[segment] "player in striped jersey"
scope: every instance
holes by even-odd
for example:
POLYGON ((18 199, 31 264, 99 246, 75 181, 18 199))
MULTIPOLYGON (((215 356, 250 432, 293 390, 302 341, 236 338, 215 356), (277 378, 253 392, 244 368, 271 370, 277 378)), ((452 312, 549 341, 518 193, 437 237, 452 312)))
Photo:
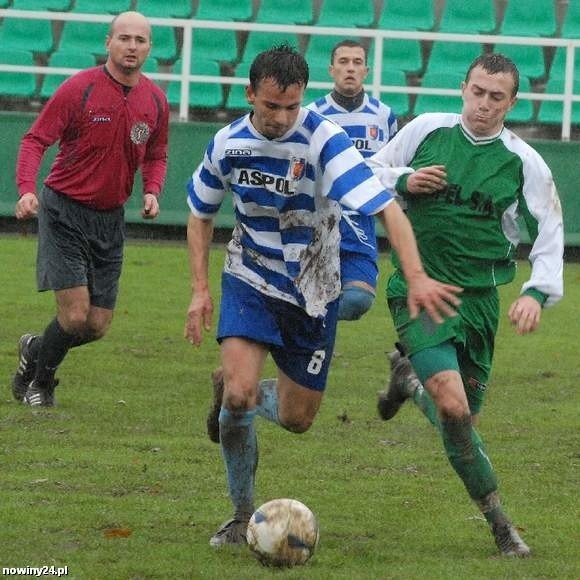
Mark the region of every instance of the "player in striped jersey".
MULTIPOLYGON (((334 80, 334 88, 332 92, 307 106, 329 118, 343 128, 363 157, 368 158, 390 140, 397 133, 397 119, 390 107, 365 92, 362 85, 368 74, 366 49, 357 41, 346 39, 338 43, 331 52, 329 72, 334 80)), ((377 247, 374 216, 366 216, 345 206, 341 206, 342 215, 340 224, 341 244, 341 278, 342 286, 339 303, 338 320, 358 320, 371 306, 374 299, 378 274, 377 259, 377 247)))
POLYGON ((505 514, 499 500, 495 473, 474 425, 481 408, 491 367, 499 315, 498 286, 513 281, 516 272, 515 251, 519 241, 518 216, 524 218, 533 244, 530 255, 531 277, 523 286, 519 298, 509 307, 508 316, 519 335, 534 331, 539 325, 542 308, 556 303, 563 295, 563 229, 560 202, 549 168, 537 152, 504 126, 504 118, 515 103, 520 77, 514 63, 500 54, 488 54, 474 60, 462 85, 463 105, 462 115, 432 113, 419 116, 403 128, 394 140, 368 161, 387 187, 393 186, 404 199, 427 272, 436 279, 465 287, 458 316, 434 328, 428 321, 410 321, 405 303, 406 285, 398 269, 389 280, 387 292, 391 313, 403 348, 412 362, 396 353, 391 353, 392 373, 389 389, 379 395, 379 412, 385 420, 391 419, 406 399, 411 398, 441 433, 448 459, 489 524, 499 550, 503 555, 526 556, 531 552, 505 514))
POLYGON ((393 246, 399 251, 410 289, 409 306, 415 315, 423 308, 437 321, 454 312, 459 288, 435 282, 424 274, 410 226, 398 204, 380 184, 342 129, 318 114, 301 107, 309 69, 302 56, 286 44, 258 54, 251 67, 247 97, 253 111, 217 132, 188 185, 188 201, 191 211, 188 223, 188 240, 193 292, 185 326, 185 336, 193 345, 200 345, 204 331, 210 328, 213 307, 208 278, 209 249, 213 228, 213 219, 228 191, 232 192, 236 222, 225 262, 217 337, 220 343, 223 374, 223 393, 216 390, 219 436, 234 514, 209 541, 212 546, 244 543, 247 523, 254 510, 254 478, 257 465, 257 447, 254 419, 256 413, 294 433, 308 430, 321 403, 334 343, 340 282, 338 225, 341 213, 338 202, 365 213, 381 213, 393 246), (269 352, 278 368, 277 381, 258 381, 269 352))

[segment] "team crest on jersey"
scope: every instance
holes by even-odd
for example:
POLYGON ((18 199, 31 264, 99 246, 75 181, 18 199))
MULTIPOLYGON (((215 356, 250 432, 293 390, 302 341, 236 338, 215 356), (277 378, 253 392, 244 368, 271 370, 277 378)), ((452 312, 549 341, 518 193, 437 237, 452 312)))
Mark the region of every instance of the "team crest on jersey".
POLYGON ((144 122, 138 122, 133 125, 131 129, 130 136, 132 142, 137 145, 143 144, 147 142, 149 138, 150 134, 150 130, 148 125, 144 122))
POLYGON ((369 126, 368 127, 368 134, 370 139, 375 140, 378 138, 379 134, 379 129, 378 125, 371 125, 369 126))
POLYGON ((303 177, 305 168, 306 162, 305 158, 301 158, 293 157, 291 161, 290 176, 293 181, 298 181, 303 177))

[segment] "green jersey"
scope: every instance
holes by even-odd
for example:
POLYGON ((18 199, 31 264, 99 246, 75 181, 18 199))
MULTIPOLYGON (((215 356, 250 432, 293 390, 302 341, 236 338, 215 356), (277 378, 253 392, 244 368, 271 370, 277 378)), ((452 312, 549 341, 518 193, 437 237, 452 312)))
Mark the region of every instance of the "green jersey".
POLYGON ((460 115, 433 113, 418 116, 401 130, 396 137, 370 159, 370 165, 387 188, 396 190, 405 202, 407 214, 412 224, 426 272, 433 278, 473 290, 490 288, 512 281, 515 275, 515 251, 520 239, 517 218, 523 216, 533 245, 530 255, 533 276, 522 287, 522 292, 531 293, 547 305, 556 302, 563 294, 563 227, 560 203, 550 170, 537 152, 505 127, 495 136, 483 139, 474 137, 462 124, 460 115), (444 164, 447 175, 447 187, 429 195, 410 194, 406 188, 408 174, 418 168, 444 164))

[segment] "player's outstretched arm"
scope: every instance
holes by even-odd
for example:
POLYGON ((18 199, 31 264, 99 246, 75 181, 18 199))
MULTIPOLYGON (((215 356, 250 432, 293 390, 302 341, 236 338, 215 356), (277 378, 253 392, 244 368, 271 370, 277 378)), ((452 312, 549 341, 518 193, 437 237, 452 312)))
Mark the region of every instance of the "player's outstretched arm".
POLYGON ((517 334, 522 335, 535 331, 539 327, 541 316, 542 307, 537 300, 530 296, 524 295, 515 300, 509 308, 508 315, 509 319, 517 334))
POLYGON ((197 218, 191 213, 188 222, 187 233, 189 260, 192 279, 192 298, 187 313, 184 331, 184 337, 195 346, 199 346, 203 339, 203 331, 210 331, 213 309, 213 303, 210 293, 208 274, 209 256, 209 248, 213 235, 213 220, 197 218))
POLYGON ((408 305, 411 318, 416 318, 423 308, 433 320, 438 323, 442 322, 444 317, 456 315, 455 307, 461 302, 457 295, 463 290, 456 286, 439 282, 431 278, 424 272, 410 222, 401 209, 398 203, 391 202, 382 210, 382 218, 392 246, 398 254, 402 269, 408 285, 408 305))

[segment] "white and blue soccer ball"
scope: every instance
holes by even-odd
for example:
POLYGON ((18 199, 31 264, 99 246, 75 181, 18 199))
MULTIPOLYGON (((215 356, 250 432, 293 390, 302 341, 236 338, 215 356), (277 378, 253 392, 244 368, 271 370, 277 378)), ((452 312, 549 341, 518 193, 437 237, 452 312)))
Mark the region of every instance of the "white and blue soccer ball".
POLYGON ((316 518, 311 510, 298 500, 284 498, 269 501, 265 503, 256 510, 250 519, 247 530, 247 541, 250 548, 259 561, 266 566, 289 567, 306 563, 312 556, 317 546, 319 539, 319 527, 316 518))

